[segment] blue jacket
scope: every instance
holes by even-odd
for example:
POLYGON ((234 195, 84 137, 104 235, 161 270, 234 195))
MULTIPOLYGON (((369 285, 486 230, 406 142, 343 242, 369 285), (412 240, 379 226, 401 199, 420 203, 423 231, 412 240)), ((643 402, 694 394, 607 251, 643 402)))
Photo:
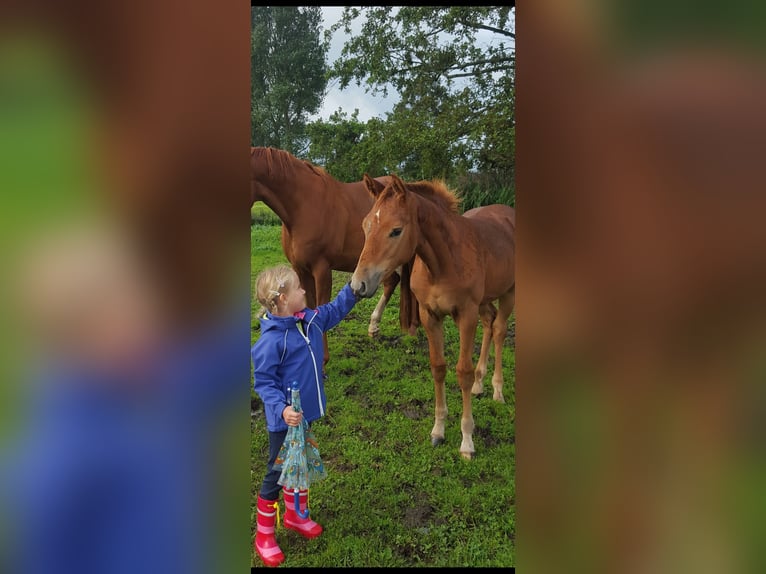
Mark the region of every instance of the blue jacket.
POLYGON ((313 310, 307 308, 293 316, 281 317, 268 313, 260 321, 261 335, 250 350, 254 371, 254 389, 263 402, 268 430, 272 432, 287 430, 288 427, 282 417, 283 410, 290 402, 291 394, 289 390, 293 382, 297 382, 304 419, 310 423, 324 415, 326 408, 326 398, 322 371, 324 359, 323 334, 341 321, 355 305, 356 299, 348 284, 343 287, 334 300, 313 310))

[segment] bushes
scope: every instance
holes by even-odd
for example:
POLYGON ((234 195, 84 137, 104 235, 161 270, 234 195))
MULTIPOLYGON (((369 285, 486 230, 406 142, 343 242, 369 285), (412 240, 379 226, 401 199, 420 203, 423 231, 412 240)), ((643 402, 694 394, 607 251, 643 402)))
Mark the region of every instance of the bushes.
POLYGON ((256 201, 251 208, 251 226, 256 225, 281 225, 281 221, 277 215, 267 206, 262 202, 256 201))
POLYGON ((450 186, 457 191, 462 199, 462 210, 464 211, 478 206, 499 203, 515 206, 515 183, 512 178, 506 180, 495 174, 487 173, 469 173, 464 175, 456 177, 454 181, 450 181, 450 186))

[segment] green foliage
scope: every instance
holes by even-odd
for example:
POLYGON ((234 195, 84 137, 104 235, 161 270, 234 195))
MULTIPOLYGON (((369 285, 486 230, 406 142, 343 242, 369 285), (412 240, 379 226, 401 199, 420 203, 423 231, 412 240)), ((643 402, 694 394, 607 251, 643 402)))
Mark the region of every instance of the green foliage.
POLYGON ((461 6, 421 7, 346 7, 342 18, 328 33, 341 29, 351 36, 351 22, 363 17, 362 32, 347 39, 340 58, 332 65, 330 76, 338 79, 342 88, 354 81, 360 86, 364 82, 369 92, 386 94, 390 86, 396 87, 402 99, 388 116, 384 124, 385 138, 372 139, 367 145, 376 147, 378 156, 403 177, 411 179, 449 178, 472 171, 490 172, 512 181, 515 169, 515 11, 509 7, 465 7, 461 6), (476 38, 479 33, 492 35, 491 41, 476 38))
POLYGON ((325 75, 328 44, 320 38, 321 8, 316 6, 290 7, 252 6, 251 11, 251 145, 276 147, 298 154, 306 149, 306 125, 308 117, 320 109, 327 82, 325 75))
POLYGON ((489 173, 469 173, 455 178, 451 183, 454 189, 459 190, 462 212, 475 207, 494 203, 500 203, 515 206, 515 189, 514 182, 506 180, 495 174, 489 173))
MULTIPOLYGON (((359 181, 364 173, 374 176, 379 176, 395 172, 406 180, 442 178, 461 195, 463 209, 494 203, 515 205, 515 183, 513 177, 503 170, 467 171, 468 160, 464 157, 462 163, 453 157, 453 165, 464 167, 451 170, 442 167, 450 164, 450 158, 444 155, 446 148, 434 139, 435 130, 420 134, 403 123, 401 131, 391 131, 391 123, 373 117, 365 124, 359 122, 355 113, 349 118, 344 112, 335 112, 327 122, 319 121, 308 126, 308 132, 312 143, 306 159, 323 167, 339 181, 359 181), (408 137, 414 150, 410 156, 411 161, 406 163, 397 162, 396 158, 407 145, 408 137)), ((512 139, 508 145, 513 149, 512 139)))
POLYGON ((350 119, 345 112, 338 111, 332 114, 328 121, 319 120, 307 126, 307 132, 310 142, 307 158, 310 162, 323 166, 336 180, 349 182, 361 180, 364 172, 374 176, 383 175, 383 168, 376 145, 366 134, 366 125, 358 120, 358 110, 355 110, 350 119))
MULTIPOLYGON (((429 436, 434 417, 434 390, 429 365, 427 340, 422 329, 413 337, 401 333, 398 322, 398 289, 383 315, 380 337, 370 338, 367 334, 368 321, 377 299, 361 300, 347 317, 329 333, 330 360, 327 365, 328 414, 312 425, 329 477, 310 488, 311 516, 325 527, 323 535, 313 540, 307 540, 279 526, 276 537, 286 557, 284 567, 352 566, 357 567, 492 567, 515 566, 515 360, 513 320, 503 352, 504 404, 491 400, 491 373, 485 379, 485 394, 473 400, 475 459, 467 462, 459 456, 461 399, 454 368, 458 352, 458 333, 452 320, 445 320, 445 354, 448 364, 446 391, 448 410, 445 445, 432 447, 429 436)), ((251 423, 251 497, 251 525, 255 530, 255 501, 268 457, 268 441, 261 405, 256 398, 251 423)), ((252 277, 265 267, 285 261, 279 242, 279 226, 252 226, 252 277)), ((350 273, 333 272, 333 295, 348 281, 350 273)), ((258 339, 258 320, 253 320, 252 342, 258 339)), ((475 346, 477 359, 482 327, 478 328, 475 346)), ((252 565, 262 567, 260 559, 254 555, 252 565)))
POLYGON ((377 118, 372 118, 364 124, 358 120, 358 109, 350 117, 344 112, 339 110, 333 113, 327 122, 320 120, 309 125, 307 129, 311 143, 307 155, 308 160, 322 166, 339 181, 360 181, 364 173, 374 176, 386 175, 392 172, 403 174, 401 160, 401 139, 388 122, 377 118))
POLYGON ((251 225, 281 225, 281 221, 279 218, 267 205, 260 201, 256 201, 251 207, 251 225))

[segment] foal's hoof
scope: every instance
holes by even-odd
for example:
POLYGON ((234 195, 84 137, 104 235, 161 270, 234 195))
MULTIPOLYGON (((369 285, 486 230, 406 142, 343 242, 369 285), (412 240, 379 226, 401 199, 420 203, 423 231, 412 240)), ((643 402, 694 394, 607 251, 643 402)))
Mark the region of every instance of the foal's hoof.
POLYGON ((379 327, 374 329, 369 329, 368 332, 368 336, 372 338, 373 338, 377 337, 380 331, 379 327))
POLYGON ((468 460, 472 460, 474 455, 474 453, 470 452, 462 452, 461 450, 460 454, 463 459, 468 460))
POLYGON ((436 447, 441 445, 444 443, 445 439, 442 437, 432 437, 431 440, 432 446, 436 447))

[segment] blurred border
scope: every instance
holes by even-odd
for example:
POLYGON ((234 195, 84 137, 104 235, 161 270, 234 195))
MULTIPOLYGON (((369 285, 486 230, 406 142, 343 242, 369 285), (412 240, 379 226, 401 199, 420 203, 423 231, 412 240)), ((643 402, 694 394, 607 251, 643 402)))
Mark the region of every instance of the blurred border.
MULTIPOLYGON (((249 135, 249 11, 246 2, 172 1, 128 2, 11 0, 0 5, 0 126, 0 262, 11 277, 30 242, 61 228, 97 223, 127 231, 137 242, 139 256, 161 292, 163 308, 178 338, 195 337, 200 341, 224 325, 241 333, 241 364, 221 364, 221 374, 241 379, 241 401, 231 405, 219 438, 221 485, 207 493, 217 513, 217 540, 211 542, 211 553, 220 570, 242 571, 249 563, 249 319, 248 153, 249 135), (243 321, 230 321, 239 312, 243 321)), ((19 334, 24 328, 7 284, 2 295, 2 382, 0 393, 3 444, 11 441, 17 429, 36 422, 21 406, 28 382, 24 375, 30 353, 19 334)))
POLYGON ((764 462, 761 449, 764 412, 764 351, 766 308, 766 187, 766 128, 763 8, 755 2, 616 2, 539 0, 518 3, 517 135, 518 287, 517 299, 518 555, 521 572, 760 572, 766 564, 757 536, 764 528, 764 462))

